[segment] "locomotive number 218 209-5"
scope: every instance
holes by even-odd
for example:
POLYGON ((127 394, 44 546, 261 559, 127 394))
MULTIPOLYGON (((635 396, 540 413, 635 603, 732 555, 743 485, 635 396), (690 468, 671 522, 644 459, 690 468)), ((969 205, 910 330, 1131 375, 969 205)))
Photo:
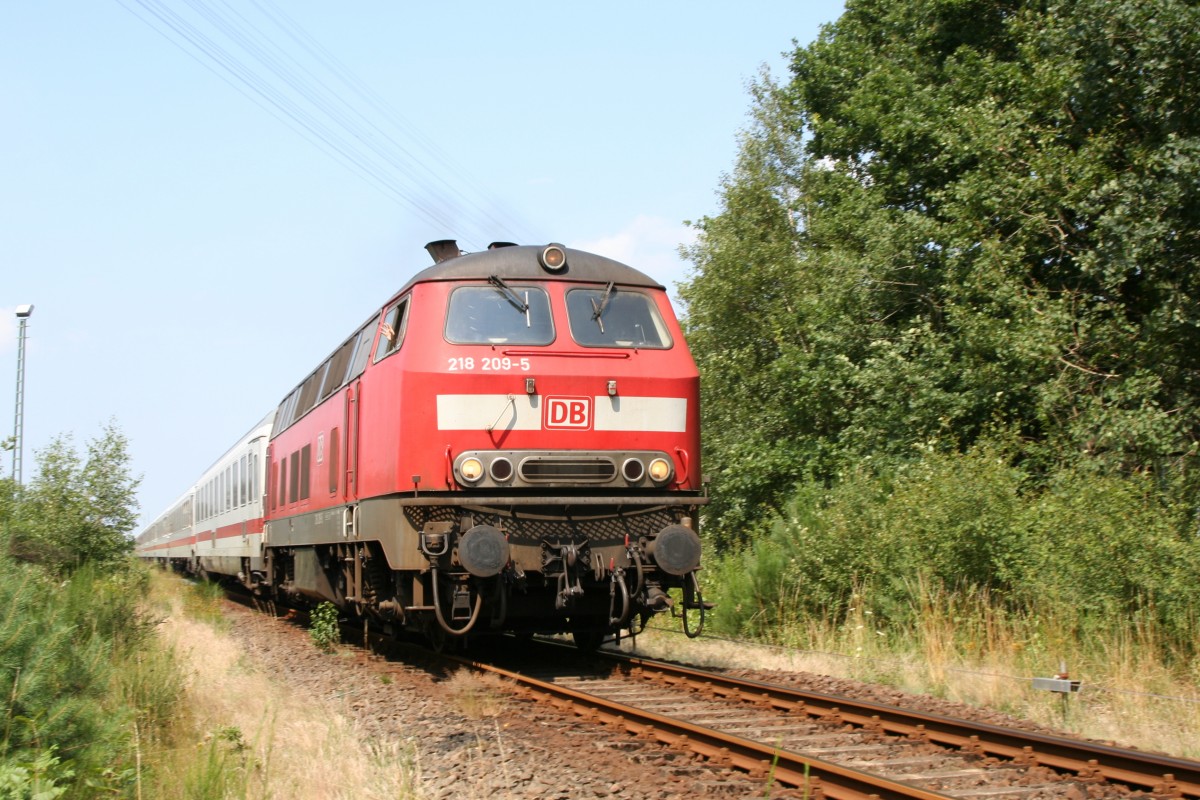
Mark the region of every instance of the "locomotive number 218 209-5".
POLYGON ((526 358, 515 359, 508 357, 484 357, 477 359, 473 357, 450 357, 448 361, 448 371, 473 371, 477 369, 481 371, 529 371, 531 367, 530 360, 526 358))

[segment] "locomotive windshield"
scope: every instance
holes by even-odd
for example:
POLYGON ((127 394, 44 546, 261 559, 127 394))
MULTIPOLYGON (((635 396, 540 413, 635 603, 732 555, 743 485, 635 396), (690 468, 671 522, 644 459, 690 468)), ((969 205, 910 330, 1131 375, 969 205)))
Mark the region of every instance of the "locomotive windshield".
POLYGON ((554 332, 548 296, 542 288, 512 285, 498 279, 491 286, 460 286, 451 294, 445 329, 445 339, 454 344, 505 344, 544 345, 553 342, 554 332))
POLYGON ((671 347, 672 343, 665 325, 651 298, 639 292, 617 290, 610 284, 602 289, 575 289, 567 292, 566 299, 569 322, 573 338, 580 345, 589 346, 664 349, 671 347))

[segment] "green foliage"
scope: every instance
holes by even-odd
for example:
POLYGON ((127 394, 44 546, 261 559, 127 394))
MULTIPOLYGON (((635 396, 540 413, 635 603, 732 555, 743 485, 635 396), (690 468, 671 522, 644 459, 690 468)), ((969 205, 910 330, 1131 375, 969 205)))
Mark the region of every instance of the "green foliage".
POLYGON ((33 761, 20 764, 9 763, 0 765, 0 797, 4 800, 54 800, 67 792, 68 788, 57 784, 61 781, 69 781, 74 775, 72 770, 62 767, 60 760, 54 753, 54 748, 50 748, 37 756, 33 761))
POLYGON ((149 695, 136 669, 149 647, 153 630, 136 606, 144 590, 144 579, 135 569, 104 575, 87 566, 77 570, 64 582, 41 569, 0 555, 0 640, 6 643, 0 661, 0 686, 7 701, 0 725, 0 765, 13 780, 25 773, 34 784, 55 788, 72 775, 79 786, 118 788, 127 776, 114 767, 130 760, 129 737, 138 714, 166 720, 173 685, 177 686, 178 674, 159 675, 156 703, 143 706, 149 695), (40 772, 31 769, 49 754, 61 759, 40 772))
POLYGON ((1119 630, 1133 622, 1155 633, 1166 657, 1196 658, 1195 626, 1200 616, 1200 539, 1194 535, 1195 520, 1187 505, 1171 501, 1172 490, 1144 476, 1098 476, 1087 471, 1063 470, 1042 484, 1011 465, 1011 451, 990 443, 961 454, 935 454, 881 476, 864 470, 848 476, 831 489, 813 484, 802 486, 767 536, 713 564, 707 583, 717 602, 713 624, 728 633, 770 636, 808 617, 849 623, 862 597, 869 597, 879 627, 914 631, 928 621, 929 602, 952 606, 967 597, 985 598, 994 613, 1024 618, 1052 615, 1058 627, 1083 635, 1094 630, 1119 630))
POLYGON ((1200 537, 1196 537, 1196 520, 1190 507, 1173 499, 1174 493, 1144 476, 1121 478, 1075 472, 1057 476, 1026 513, 1031 563, 1038 565, 1036 596, 1042 606, 1074 609, 1079 615, 1081 630, 1094 623, 1144 624, 1160 632, 1166 644, 1195 656, 1200 647, 1194 636, 1200 616, 1200 537))
POLYGON ((1200 408, 1200 7, 1184 0, 853 0, 816 42, 793 53, 790 81, 778 85, 765 76, 754 88, 753 119, 734 172, 722 182, 723 212, 698 222, 698 243, 687 252, 697 270, 680 292, 688 304, 686 325, 703 376, 706 471, 714 475, 714 500, 705 523, 720 547, 765 534, 769 512, 781 513, 797 481, 828 486, 863 470, 885 474, 935 454, 963 452, 987 438, 1012 439, 1011 459, 1039 486, 1064 469, 1120 478, 1151 472, 1185 496, 1196 493, 1200 408))
POLYGON ((129 477, 127 440, 110 424, 99 438, 88 443, 86 460, 81 460, 64 436, 38 454, 39 472, 28 487, 19 487, 9 478, 0 479, 0 677, 0 695, 6 698, 0 723, 0 798, 93 797, 130 792, 138 778, 137 753, 154 743, 179 712, 181 679, 173 655, 157 645, 151 624, 139 607, 148 587, 148 574, 128 559, 130 543, 126 536, 134 521, 136 480, 129 477))
POLYGON ((994 447, 962 455, 936 454, 881 476, 865 469, 848 476, 829 491, 817 483, 802 486, 766 536, 743 550, 721 576, 717 612, 719 624, 733 630, 763 634, 799 616, 843 619, 855 594, 871 594, 896 621, 911 621, 911 587, 917 578, 947 585, 986 587, 1003 596, 1020 590, 1025 573, 1020 490, 1023 478, 994 447))
POLYGON ((338 623, 339 615, 336 606, 328 602, 323 602, 316 607, 311 614, 310 637, 314 644, 324 652, 333 652, 340 640, 340 629, 338 623))
POLYGON ((137 504, 136 491, 141 479, 131 476, 127 438, 110 422, 99 437, 88 442, 86 459, 81 459, 68 436, 58 437, 37 454, 38 473, 28 486, 19 491, 11 484, 0 500, 0 522, 8 531, 7 541, 10 553, 23 560, 43 564, 57 571, 65 571, 87 562, 108 568, 120 564, 132 550, 132 541, 128 536, 136 521, 137 504))

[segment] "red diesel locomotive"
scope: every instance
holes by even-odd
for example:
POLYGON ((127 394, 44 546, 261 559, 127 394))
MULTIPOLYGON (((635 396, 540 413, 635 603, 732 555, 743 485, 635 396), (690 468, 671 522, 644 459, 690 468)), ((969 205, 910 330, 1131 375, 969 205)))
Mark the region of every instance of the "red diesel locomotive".
POLYGON ((542 248, 496 243, 483 252, 462 255, 452 240, 427 245, 436 263, 416 276, 287 395, 274 414, 246 437, 138 539, 139 553, 183 568, 236 578, 254 591, 334 603, 344 610, 438 637, 490 632, 571 632, 581 647, 591 647, 671 606, 683 615, 685 631, 698 633, 688 616, 700 617, 698 509, 706 501, 700 478, 698 374, 663 288, 642 273, 613 260, 553 244, 542 248), (260 435, 269 422, 269 445, 260 435))

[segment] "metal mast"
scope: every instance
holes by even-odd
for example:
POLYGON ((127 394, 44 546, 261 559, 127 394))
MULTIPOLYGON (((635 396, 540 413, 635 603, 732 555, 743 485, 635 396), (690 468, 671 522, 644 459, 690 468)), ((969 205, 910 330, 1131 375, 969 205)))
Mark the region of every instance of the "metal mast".
POLYGON ((22 485, 23 435, 24 411, 25 357, 26 329, 28 320, 33 310, 33 305, 24 305, 16 307, 16 315, 19 321, 18 350, 15 411, 14 420, 13 465, 12 474, 14 480, 18 486, 22 485))

